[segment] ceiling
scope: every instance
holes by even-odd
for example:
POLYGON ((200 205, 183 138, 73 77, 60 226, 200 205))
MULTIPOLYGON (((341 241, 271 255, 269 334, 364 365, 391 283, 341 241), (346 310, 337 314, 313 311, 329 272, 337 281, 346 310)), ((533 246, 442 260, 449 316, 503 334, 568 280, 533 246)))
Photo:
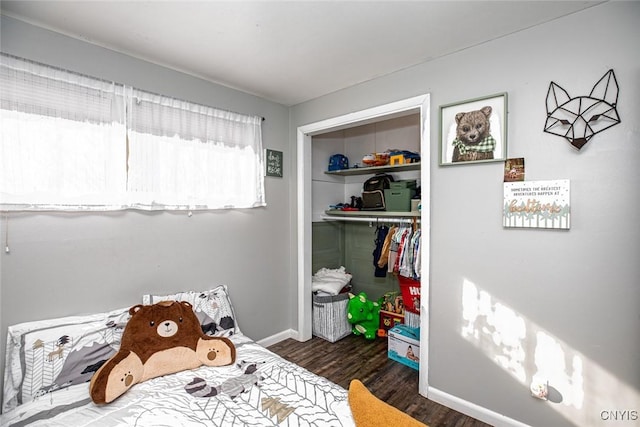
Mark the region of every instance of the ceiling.
POLYGON ((0 1, 0 7, 3 14, 98 45, 286 105, 294 105, 384 75, 532 27, 595 5, 602 1, 290 1, 186 1, 50 1, 0 1))

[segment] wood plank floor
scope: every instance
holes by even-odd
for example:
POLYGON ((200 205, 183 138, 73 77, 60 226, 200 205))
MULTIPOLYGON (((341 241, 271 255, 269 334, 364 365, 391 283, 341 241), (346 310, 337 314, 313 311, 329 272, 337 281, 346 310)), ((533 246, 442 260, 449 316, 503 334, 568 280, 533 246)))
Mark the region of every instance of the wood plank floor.
POLYGON ((333 344, 315 336, 309 341, 302 343, 290 338, 268 348, 280 356, 332 381, 347 389, 352 379, 359 379, 375 395, 382 400, 432 427, 488 427, 489 425, 429 400, 418 394, 418 372, 397 362, 387 359, 387 339, 380 338, 370 341, 360 336, 350 335, 333 344))

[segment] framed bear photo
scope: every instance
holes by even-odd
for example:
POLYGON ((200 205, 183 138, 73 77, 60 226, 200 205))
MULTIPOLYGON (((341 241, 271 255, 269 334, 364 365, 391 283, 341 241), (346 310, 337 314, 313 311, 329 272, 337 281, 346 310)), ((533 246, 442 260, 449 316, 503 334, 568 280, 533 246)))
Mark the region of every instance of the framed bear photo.
POLYGON ((440 157, 439 164, 443 166, 485 162, 504 162, 507 157, 507 92, 440 106, 439 114, 440 122, 440 157))

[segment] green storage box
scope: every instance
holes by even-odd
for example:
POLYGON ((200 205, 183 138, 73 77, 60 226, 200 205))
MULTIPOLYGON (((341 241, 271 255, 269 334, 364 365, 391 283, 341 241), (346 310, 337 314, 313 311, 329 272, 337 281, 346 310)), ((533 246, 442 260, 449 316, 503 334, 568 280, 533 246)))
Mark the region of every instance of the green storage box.
POLYGON ((407 188, 414 189, 416 188, 416 180, 398 180, 400 181, 395 181, 390 183, 390 189, 394 190, 399 189, 403 189, 407 188))
POLYGON ((411 199, 415 194, 415 190, 408 188, 402 188, 400 189, 385 189, 384 192, 386 211, 397 212, 410 212, 411 208, 411 199))

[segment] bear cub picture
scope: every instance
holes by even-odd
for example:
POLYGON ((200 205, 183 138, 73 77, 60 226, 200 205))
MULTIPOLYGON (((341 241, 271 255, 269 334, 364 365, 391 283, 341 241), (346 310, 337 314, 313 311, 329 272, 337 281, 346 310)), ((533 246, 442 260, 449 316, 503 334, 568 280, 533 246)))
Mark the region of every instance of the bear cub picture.
POLYGON ((453 142, 455 148, 452 157, 452 162, 458 162, 494 159, 494 151, 497 143, 490 133, 490 117, 492 113, 492 106, 485 106, 480 109, 468 112, 460 112, 455 115, 456 127, 456 137, 453 142))

